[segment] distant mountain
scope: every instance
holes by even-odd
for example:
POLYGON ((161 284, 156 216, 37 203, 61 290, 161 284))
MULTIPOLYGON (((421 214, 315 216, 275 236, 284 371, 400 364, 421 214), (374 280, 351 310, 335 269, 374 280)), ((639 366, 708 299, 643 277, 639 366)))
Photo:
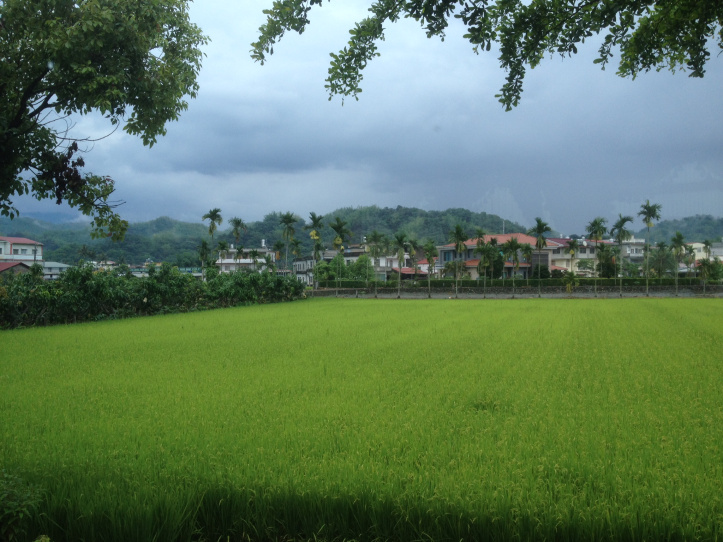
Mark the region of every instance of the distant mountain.
MULTIPOLYGON (((651 245, 661 241, 669 244, 672 237, 679 231, 683 236, 687 242, 701 242, 705 240, 720 241, 723 234, 723 218, 716 218, 710 215, 695 215, 695 216, 674 220, 664 220, 655 224, 650 230, 651 240, 651 245)), ((648 230, 644 228, 634 234, 638 238, 645 239, 648 230)))
MULTIPOLYGON (((194 266, 198 264, 197 248, 203 239, 210 241, 207 224, 182 222, 168 217, 161 217, 150 221, 131 224, 124 242, 114 243, 107 239, 90 239, 90 228, 86 224, 70 223, 57 224, 21 216, 13 221, 0 216, 0 235, 27 237, 43 243, 47 260, 73 264, 82 259, 106 259, 129 263, 142 263, 147 260, 168 262, 181 266, 194 266)), ((472 238, 477 227, 491 233, 527 231, 523 226, 489 213, 477 213, 460 208, 443 211, 427 211, 408 207, 385 208, 367 206, 341 208, 324 216, 324 223, 328 224, 338 217, 347 222, 347 227, 352 233, 349 243, 361 243, 363 238, 374 230, 389 236, 399 232, 423 242, 430 238, 438 244, 447 243, 450 229, 459 223, 472 238)), ((723 220, 701 215, 680 220, 662 221, 651 229, 652 242, 669 241, 676 231, 681 231, 687 241, 718 240, 723 233, 723 220)), ((269 246, 282 239, 282 230, 279 224, 280 213, 270 213, 260 221, 247 223, 248 229, 241 237, 240 244, 248 248, 260 247, 263 241, 269 246)), ((303 253, 308 254, 312 248, 308 232, 304 228, 308 217, 300 217, 295 227, 295 236, 301 241, 303 253)), ((214 244, 220 241, 236 244, 225 220, 214 236, 214 244)), ((332 232, 328 226, 321 231, 325 246, 331 246, 332 232)), ((635 237, 645 238, 645 230, 640 230, 635 237)))

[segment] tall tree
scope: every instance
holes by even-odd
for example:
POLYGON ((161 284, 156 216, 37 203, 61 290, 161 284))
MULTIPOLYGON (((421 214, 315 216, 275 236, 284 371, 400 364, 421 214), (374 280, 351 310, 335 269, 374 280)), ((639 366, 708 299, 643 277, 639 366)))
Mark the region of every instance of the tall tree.
MULTIPOLYGON (((334 248, 340 253, 342 253, 344 249, 343 245, 347 238, 351 235, 351 231, 346 227, 348 223, 336 215, 335 221, 329 224, 329 226, 335 233, 335 238, 333 242, 334 248)), ((339 277, 337 281, 337 296, 341 272, 339 269, 339 277)))
POLYGON ((423 249, 425 257, 428 263, 428 298, 431 298, 431 279, 435 265, 436 260, 438 256, 438 250, 433 240, 427 240, 427 242, 423 245, 423 249))
POLYGON ((624 242, 632 237, 632 232, 626 228, 626 225, 633 222, 633 216, 624 216, 619 212, 619 217, 613 225, 610 231, 611 236, 616 242, 618 246, 618 253, 620 273, 620 297, 622 297, 622 281, 623 277, 622 266, 622 246, 624 242))
POLYGON ((228 222, 232 227, 231 233, 234 238, 236 246, 238 247, 242 233, 247 231, 247 226, 241 218, 237 217, 232 217, 228 222))
POLYGON ((654 268, 661 282, 666 270, 672 270, 674 266, 674 258, 671 251, 668 246, 663 240, 657 243, 654 251, 650 251, 650 258, 654 264, 654 268))
POLYGON ((712 248, 712 241, 706 238, 703 242, 703 251, 705 255, 707 260, 711 260, 712 248))
POLYGON ((475 251, 479 257, 478 272, 483 275, 483 298, 486 298, 486 290, 487 268, 493 265, 494 262, 498 255, 498 247, 491 242, 484 242, 481 244, 477 244, 475 251))
MULTIPOLYGON (((597 217, 586 226, 586 230, 589 239, 592 239, 595 243, 596 258, 598 255, 598 247, 599 243, 603 238, 607 231, 606 224, 607 222, 605 218, 597 217)), ((596 298, 597 296, 597 281, 598 273, 595 273, 594 288, 596 298)))
POLYGON ((212 209, 201 218, 204 220, 209 220, 209 228, 208 230, 212 240, 215 232, 217 228, 223 221, 221 214, 221 209, 217 208, 212 209))
MULTIPOLYGON (((532 270, 532 260, 533 250, 532 246, 528 243, 520 243, 520 252, 525 261, 530 264, 530 271, 532 270)), ((541 280, 540 273, 541 269, 541 265, 538 261, 537 267, 538 273, 538 297, 541 297, 541 291, 540 286, 541 280)), ((530 272, 526 274, 526 280, 528 288, 529 286, 529 278, 530 272)))
POLYGON ((579 250, 579 243, 577 239, 568 239, 567 250, 571 257, 570 272, 574 274, 575 272, 575 268, 574 264, 575 256, 579 250))
POLYGON ((295 225, 298 219, 292 212, 286 212, 280 215, 279 222, 282 227, 282 236, 286 244, 286 248, 285 267, 288 271, 288 254, 290 243, 295 234, 295 225))
MULTIPOLYGON (((650 228, 654 225, 654 221, 660 221, 660 212, 662 208, 660 204, 651 204, 648 199, 641 207, 638 216, 641 217, 646 226, 647 230, 645 251, 646 255, 650 252, 650 228)), ((649 258, 646 257, 646 296, 649 296, 649 258)))
POLYGON ((249 252, 249 256, 253 263, 254 268, 255 272, 257 269, 258 261, 260 257, 260 253, 257 249, 254 248, 249 252))
POLYGON ((413 238, 409 238, 407 244, 409 257, 411 262, 412 267, 414 276, 414 281, 416 281, 417 268, 417 255, 422 249, 421 245, 417 240, 413 238))
POLYGON ((405 254, 408 249, 408 239, 405 233, 401 232, 395 234, 393 240, 393 244, 398 261, 399 274, 398 279, 398 294, 397 298, 401 299, 401 286, 403 266, 404 266, 405 254))
MULTIPOLYGON (((547 223, 543 221, 539 216, 535 218, 536 223, 528 232, 529 235, 533 235, 536 239, 535 246, 538 252, 538 256, 541 256, 542 249, 548 245, 544 236, 547 233, 551 232, 551 229, 547 223)), ((541 287, 540 266, 538 260, 538 297, 541 297, 541 287)), ((537 259, 541 261, 541 258, 537 259)))
MULTIPOLYGON (((379 259, 382 252, 382 244, 384 237, 381 233, 374 229, 367 237, 366 242, 369 247, 370 255, 372 259, 372 263, 375 273, 380 264, 379 259)), ((375 275, 374 286, 374 296, 377 297, 377 283, 378 281, 375 275)))
POLYGON ((202 276, 202 280, 205 280, 205 268, 208 263, 210 255, 210 247, 207 241, 204 238, 200 243, 200 244, 197 248, 198 253, 201 264, 202 276))
POLYGON ((335 232, 336 237, 341 240, 340 244, 343 244, 351 235, 351 231, 347 227, 347 222, 336 216, 334 222, 328 224, 331 229, 335 232))
MULTIPOLYGON (((278 254, 278 259, 280 259, 281 252, 286 248, 287 256, 288 254, 288 244, 281 240, 277 240, 272 247, 272 249, 275 254, 275 258, 278 254)), ((286 269, 288 269, 288 265, 286 265, 286 269)))
POLYGON ((129 225, 114 211, 118 203, 111 200, 116 185, 109 176, 83 172, 84 159, 76 154, 82 146, 89 147, 98 140, 87 134, 72 138, 67 118, 98 112, 108 121, 109 132, 121 124, 128 134, 139 136, 145 145, 152 146, 165 132, 166 123, 177 119, 187 106, 186 97, 195 97, 198 90, 197 78, 203 54, 200 48, 208 41, 199 28, 189 21, 187 0, 165 0, 140 4, 115 0, 105 2, 28 0, 1 0, 0 5, 0 181, 0 215, 14 217, 19 213, 12 200, 24 194, 66 203, 92 218, 92 235, 121 239, 129 225))
POLYGON ((671 241, 671 246, 672 252, 675 258, 676 266, 674 270, 675 285, 676 297, 679 294, 678 289, 678 283, 679 267, 685 253, 685 241, 683 235, 677 230, 675 234, 671 241))
MULTIPOLYGON (((313 265, 315 268, 320 258, 320 254, 323 247, 321 241, 321 231, 324 226, 323 219, 323 215, 318 215, 314 212, 310 212, 309 219, 309 224, 305 225, 305 229, 309 230, 309 235, 313 245, 312 252, 313 265)), ((313 274, 314 278, 314 288, 318 282, 316 279, 316 274, 315 270, 313 274)))
MULTIPOLYGON (((428 37, 444 37, 450 19, 457 18, 466 26, 465 33, 475 52, 498 50, 500 65, 507 75, 498 97, 507 110, 519 104, 526 68, 535 68, 548 53, 569 56, 577 53, 578 46, 593 35, 602 34, 603 39, 595 62, 604 67, 619 50, 618 74, 629 78, 650 70, 688 68, 691 76, 703 77, 713 43, 723 50, 723 38, 719 33, 723 14, 717 2, 671 2, 666 0, 602 2, 510 2, 505 0, 471 1, 427 0, 372 1, 367 18, 355 24, 347 45, 332 57, 326 85, 330 94, 357 97, 361 91, 362 71, 374 57, 379 56, 377 42, 384 39, 385 26, 408 16, 423 25, 428 37)), ((302 33, 309 22, 308 13, 313 6, 322 4, 321 0, 285 0, 274 2, 272 8, 264 11, 268 20, 261 27, 258 41, 252 44, 252 58, 263 63, 287 30, 302 33)))
POLYGON ((512 262, 513 268, 512 276, 513 284, 513 293, 512 297, 515 298, 515 276, 519 268, 520 261, 519 260, 519 253, 521 249, 521 245, 516 237, 511 237, 501 246, 507 260, 512 262))
POLYGON ((453 244, 456 254, 457 264, 455 267, 455 298, 458 298, 458 278, 464 257, 464 254, 466 250, 465 242, 467 239, 467 235, 463 228, 460 224, 456 224, 454 228, 449 233, 449 242, 453 244))

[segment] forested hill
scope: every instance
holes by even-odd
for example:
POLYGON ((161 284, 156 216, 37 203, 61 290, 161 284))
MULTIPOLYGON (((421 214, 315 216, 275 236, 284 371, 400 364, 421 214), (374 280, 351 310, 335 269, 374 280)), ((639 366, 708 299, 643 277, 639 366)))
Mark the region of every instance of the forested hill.
MULTIPOLYGON (((11 220, 0 216, 0 235, 26 237, 44 243, 46 260, 75 264, 79 259, 107 259, 129 263, 141 263, 149 259, 156 262, 164 261, 183 266, 198 265, 197 248, 203 238, 210 241, 207 222, 189 223, 163 217, 147 222, 131 224, 124 241, 116 244, 106 239, 91 239, 88 227, 74 223, 56 224, 22 217, 11 220)), ((347 227, 352 233, 349 243, 359 243, 364 236, 376 230, 389 236, 401 231, 421 242, 431 238, 437 243, 446 242, 450 231, 456 224, 461 224, 471 237, 478 227, 490 232, 501 232, 503 227, 503 219, 496 215, 472 212, 464 209, 451 209, 444 211, 427 211, 405 207, 389 208, 369 207, 343 208, 324 215, 323 223, 328 224, 338 217, 347 223, 347 227)), ((282 229, 279 222, 281 213, 275 212, 267 215, 260 221, 247 223, 248 230, 241 236, 240 245, 249 248, 258 248, 264 239, 269 246, 282 239, 282 229)), ((219 241, 235 243, 228 221, 232 215, 222 210, 223 222, 214 236, 214 245, 219 241)), ((299 217, 295 235, 301 242, 305 253, 312 250, 308 231, 304 229, 309 217, 299 217)), ((518 232, 526 230, 522 225, 505 220, 504 227, 506 232, 518 232)), ((333 231, 327 226, 320 232, 325 245, 331 247, 333 231)))
MULTIPOLYGON (((0 216, 0 235, 26 237, 44 243, 45 259, 73 264, 82 259, 107 259, 134 264, 146 261, 167 262, 182 266, 198 265, 197 248, 202 239, 209 240, 208 225, 200 220, 196 223, 181 222, 165 216, 151 221, 131 224, 124 242, 114 243, 106 239, 91 240, 87 226, 72 223, 55 224, 22 217, 12 220, 0 216)), ((496 233, 502 232, 503 219, 496 215, 472 212, 464 209, 449 209, 445 211, 428 211, 405 207, 389 208, 369 207, 343 208, 324 215, 324 223, 328 224, 338 217, 347 223, 347 227, 352 233, 350 243, 358 243, 374 229, 389 236, 401 231, 420 241, 431 239, 440 244, 447 242, 450 230, 457 224, 461 224, 471 238, 477 228, 496 233)), ((684 219, 657 223, 651 230, 652 242, 667 241, 679 230, 688 241, 718 240, 723 232, 723 220, 707 216, 696 216, 684 219)), ((260 221, 247 223, 248 231, 241 236, 240 244, 247 248, 258 248, 263 238, 269 246, 282 239, 282 229, 279 223, 280 213, 270 213, 260 221)), ((306 226, 309 217, 300 217, 295 227, 295 235, 302 243, 304 253, 310 252, 311 244, 306 226)), ((227 222, 232 215, 222 210, 223 222, 214 237, 214 244, 219 241, 235 243, 227 222)), ((522 232, 526 229, 519 224, 504 220, 504 232, 522 232)), ((321 232, 325 246, 331 246, 333 233, 327 225, 321 232)), ((635 235, 644 238, 645 229, 635 235)))
MULTIPOLYGON (((696 215, 677 220, 665 220, 655 224, 650 230, 650 239, 652 244, 662 241, 670 245, 670 240, 678 231, 682 233, 686 241, 696 241, 701 242, 705 240, 716 241, 720 241, 723 234, 723 218, 716 218, 710 215, 696 215)), ((645 239, 647 229, 643 228, 634 235, 638 238, 645 239)))

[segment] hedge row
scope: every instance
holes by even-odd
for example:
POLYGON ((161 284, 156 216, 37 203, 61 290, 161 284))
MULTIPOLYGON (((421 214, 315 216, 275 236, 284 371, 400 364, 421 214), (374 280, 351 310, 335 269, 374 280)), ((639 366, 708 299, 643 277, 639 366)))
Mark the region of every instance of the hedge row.
POLYGON ((258 303, 267 303, 294 300, 304 296, 304 285, 293 277, 283 277, 265 273, 241 273, 221 274, 214 268, 208 269, 206 282, 187 274, 182 273, 175 267, 165 264, 158 269, 150 268, 148 277, 139 278, 132 275, 128 269, 105 271, 96 271, 89 265, 70 268, 54 281, 45 281, 38 266, 27 273, 0 279, 0 327, 4 328, 71 323, 76 322, 191 311, 258 303))
MULTIPOLYGON (((397 287, 397 280, 385 281, 343 280, 337 281, 320 281, 319 288, 374 288, 375 284, 379 288, 397 287)), ((594 287, 597 282, 597 287, 619 287, 620 279, 607 279, 579 278, 578 287, 594 287)), ((455 289, 455 279, 431 279, 431 287, 435 289, 455 289)), ((402 280, 402 289, 411 289, 415 288, 424 289, 428 288, 428 282, 425 278, 416 280, 402 280)), ((512 279, 487 279, 486 284, 487 288, 512 287, 512 279)), ((475 288, 484 286, 484 280, 460 279, 456 285, 460 288, 475 288)), ((645 278, 622 278, 622 287, 645 287, 645 278)), ((539 279, 542 287, 566 287, 564 279, 539 279)), ((655 278, 649 281, 650 286, 675 286, 675 278, 667 278, 659 279, 655 278)), ((525 279, 517 278, 515 282, 515 287, 538 287, 538 279, 525 279)), ((702 285, 701 278, 678 278, 679 287, 702 285)))

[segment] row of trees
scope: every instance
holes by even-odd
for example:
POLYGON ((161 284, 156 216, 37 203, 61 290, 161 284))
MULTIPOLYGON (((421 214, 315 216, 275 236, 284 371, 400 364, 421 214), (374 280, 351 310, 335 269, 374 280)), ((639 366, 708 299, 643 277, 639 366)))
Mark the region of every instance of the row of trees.
POLYGON ((182 273, 175 267, 165 263, 160 268, 150 267, 146 278, 132 276, 128 267, 105 271, 96 271, 90 263, 67 269, 56 281, 44 281, 42 267, 35 264, 28 273, 4 277, 0 282, 0 327, 5 328, 69 323, 178 312, 184 312, 249 304, 289 301, 304 297, 304 286, 293 277, 283 277, 270 273, 243 273, 221 274, 216 269, 207 270, 206 281, 200 281, 191 275, 182 273))
MULTIPOLYGON (((629 227, 635 218, 620 214, 610 228, 606 218, 596 217, 587 224, 585 231, 588 239, 594 242, 596 260, 581 260, 577 267, 588 271, 594 276, 594 291, 597 296, 597 278, 618 278, 622 296, 622 277, 644 275, 646 280, 646 295, 649 295, 649 281, 651 274, 651 263, 655 260, 659 263, 652 270, 658 278, 669 272, 677 279, 677 265, 686 261, 691 268, 696 265, 695 254, 679 232, 672 238, 667 260, 665 243, 659 243, 654 252, 649 248, 650 230, 660 218, 661 206, 648 200, 640 207, 638 214, 646 226, 646 240, 643 268, 623 258, 623 244, 634 236, 629 227), (677 263, 676 270, 670 265, 663 265, 665 261, 677 263)), ((316 268, 315 279, 325 281, 347 279, 368 281, 383 256, 396 257, 400 267, 404 267, 407 258, 412 269, 399 269, 399 274, 417 274, 419 261, 426 259, 430 269, 434 269, 438 255, 435 241, 429 238, 423 243, 403 232, 389 236, 374 230, 363 239, 370 257, 353 267, 345 265, 343 257, 335 257, 330 264, 321 262, 321 254, 327 248, 322 239, 324 227, 332 231, 331 247, 341 254, 351 234, 346 222, 337 216, 334 221, 325 222, 323 216, 312 212, 303 228, 308 231, 312 246, 312 255, 316 268)), ((473 252, 478 258, 478 275, 483 278, 486 289, 486 279, 503 276, 505 261, 512 265, 513 296, 516 276, 523 261, 532 262, 533 253, 541 254, 547 244, 546 237, 553 231, 547 223, 537 216, 534 226, 526 232, 536 238, 534 245, 519 242, 514 236, 500 245, 495 238, 484 240, 487 233, 483 228, 475 228, 476 245, 473 252)), ((461 224, 456 224, 448 234, 447 241, 455 246, 457 258, 445 264, 442 274, 455 277, 455 291, 458 292, 458 280, 466 275, 466 265, 463 259, 466 249, 465 244, 471 237, 461 224)), ((297 257, 301 252, 301 242, 296 236, 297 227, 302 220, 290 211, 278 216, 282 239, 276 242, 274 249, 279 253, 286 248, 285 268, 289 269, 289 250, 297 257)), ((219 209, 213 209, 202 218, 209 221, 209 233, 211 237, 222 220, 219 209)), ((581 248, 579 239, 571 238, 566 249, 571 257, 571 268, 575 268, 575 256, 581 248)), ((715 262, 700 264, 702 278, 715 278, 718 274, 715 262)), ((532 278, 543 279, 551 276, 547 266, 537 265, 533 267, 532 278)), ((242 219, 234 218, 232 232, 238 244, 244 225, 242 219)), ((709 262, 712 242, 708 240, 704 242, 709 262)), ((217 248, 223 252, 226 247, 221 241, 217 248)), ((538 279, 538 296, 541 296, 541 283, 538 279)), ((574 283, 575 276, 572 272, 568 282, 574 283)), ((238 245, 240 255, 242 247, 238 245)))

